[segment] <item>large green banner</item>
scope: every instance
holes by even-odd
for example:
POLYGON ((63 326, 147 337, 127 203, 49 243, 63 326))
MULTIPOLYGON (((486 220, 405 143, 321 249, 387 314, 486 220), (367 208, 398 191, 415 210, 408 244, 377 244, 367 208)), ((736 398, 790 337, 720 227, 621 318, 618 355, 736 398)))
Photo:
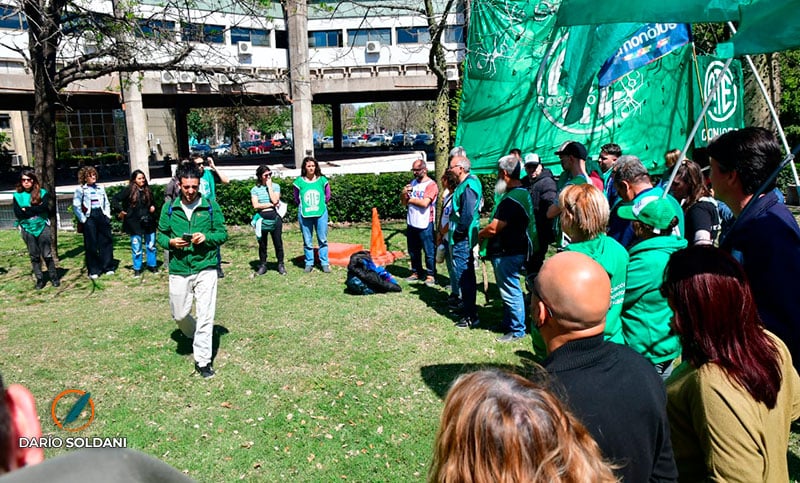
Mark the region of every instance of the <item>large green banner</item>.
POLYGON ((741 63, 737 60, 733 60, 729 68, 719 77, 724 67, 724 59, 720 59, 710 56, 698 56, 696 60, 696 69, 694 73, 693 92, 693 114, 696 119, 702 111, 702 107, 708 96, 712 99, 701 125, 695 136, 694 143, 695 147, 705 147, 711 139, 723 133, 744 127, 743 87, 741 63))
MULTIPOLYGON (((684 146, 690 125, 691 49, 685 47, 629 74, 606 88, 598 89, 596 76, 582 115, 576 123, 566 124, 564 120, 572 95, 559 84, 566 53, 568 29, 553 30, 558 3, 505 0, 474 0, 468 35, 468 48, 456 144, 464 147, 478 172, 495 172, 497 160, 512 148, 520 148, 524 153, 535 152, 557 173, 561 171, 555 151, 566 140, 580 141, 586 145, 591 157, 595 160, 602 144, 613 142, 619 144, 625 153, 639 156, 654 173, 663 171, 663 155, 667 150, 684 146)), ((570 44, 569 49, 581 47, 570 44)))

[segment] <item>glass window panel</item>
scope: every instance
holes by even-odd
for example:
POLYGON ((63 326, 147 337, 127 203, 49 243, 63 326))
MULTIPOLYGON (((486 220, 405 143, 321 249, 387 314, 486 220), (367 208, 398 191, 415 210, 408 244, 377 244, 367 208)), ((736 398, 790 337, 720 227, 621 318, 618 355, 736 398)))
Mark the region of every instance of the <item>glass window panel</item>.
POLYGON ((406 28, 397 28, 397 44, 411 44, 430 43, 430 34, 427 27, 410 27, 406 28))

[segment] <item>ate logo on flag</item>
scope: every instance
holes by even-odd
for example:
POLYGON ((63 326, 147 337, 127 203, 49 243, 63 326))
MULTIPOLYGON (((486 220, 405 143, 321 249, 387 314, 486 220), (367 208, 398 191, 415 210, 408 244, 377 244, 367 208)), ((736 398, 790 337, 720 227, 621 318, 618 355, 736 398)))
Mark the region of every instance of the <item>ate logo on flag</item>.
POLYGON ((643 78, 641 74, 634 73, 628 76, 624 80, 606 88, 598 89, 596 79, 588 96, 581 118, 576 123, 566 124, 565 117, 572 98, 571 94, 559 84, 563 69, 568 35, 562 35, 553 42, 552 47, 543 58, 535 79, 536 105, 548 121, 560 130, 575 135, 589 135, 605 131, 612 127, 615 122, 635 114, 640 111, 641 101, 636 99, 636 93, 642 86, 643 78))
POLYGON ((738 97, 738 92, 736 83, 730 70, 725 70, 717 86, 716 90, 714 90, 715 83, 721 72, 724 67, 724 63, 719 61, 715 61, 710 63, 706 70, 704 78, 704 92, 707 97, 713 97, 707 114, 715 121, 720 122, 726 121, 736 113, 738 97))

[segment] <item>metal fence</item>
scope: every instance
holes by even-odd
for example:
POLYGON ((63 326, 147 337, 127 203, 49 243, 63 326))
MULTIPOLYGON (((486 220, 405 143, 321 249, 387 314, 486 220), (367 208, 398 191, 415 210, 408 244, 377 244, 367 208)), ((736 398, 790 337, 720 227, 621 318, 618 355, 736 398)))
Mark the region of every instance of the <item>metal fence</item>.
MULTIPOLYGON (((72 212, 72 202, 73 196, 69 194, 59 194, 57 197, 57 213, 58 229, 61 230, 73 231, 75 229, 74 222, 74 218, 72 212)), ((12 199, 0 200, 0 229, 7 229, 14 228, 16 218, 13 212, 13 203, 12 199)))

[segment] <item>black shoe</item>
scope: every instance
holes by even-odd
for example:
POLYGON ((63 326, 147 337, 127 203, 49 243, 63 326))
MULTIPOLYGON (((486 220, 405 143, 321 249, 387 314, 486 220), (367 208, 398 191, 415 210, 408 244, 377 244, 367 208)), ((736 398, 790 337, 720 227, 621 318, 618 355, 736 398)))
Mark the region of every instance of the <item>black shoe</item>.
POLYGON ((256 273, 259 276, 266 274, 267 268, 265 264, 261 264, 263 265, 260 265, 256 273))
POLYGON ((153 267, 147 267, 148 271, 149 271, 154 274, 158 273, 158 268, 155 266, 151 266, 153 267))
POLYGON ((278 266, 277 270, 280 275, 286 275, 287 273, 287 272, 283 263, 279 263, 278 266))
POLYGON ((141 277, 142 271, 143 270, 134 270, 134 278, 138 278, 141 277))
POLYGON ((205 366, 201 367, 196 363, 195 366, 195 370, 205 379, 213 378, 215 375, 215 371, 210 363, 205 366))
POLYGON ((35 289, 38 290, 42 290, 45 286, 45 281, 42 279, 37 279, 35 286, 35 289))
POLYGON ((507 333, 502 336, 495 339, 497 342, 501 342, 503 343, 519 341, 525 337, 524 335, 520 336, 513 334, 515 333, 508 332, 510 333, 507 333))
POLYGON ((51 282, 53 287, 60 287, 61 284, 60 279, 56 278, 57 279, 52 279, 51 282))
POLYGON ((474 319, 470 317, 466 316, 457 321, 455 325, 458 328, 474 328, 479 326, 480 322, 477 318, 474 319))
POLYGON ((223 272, 222 268, 217 268, 217 272, 218 278, 224 278, 225 276, 224 272, 223 272))

